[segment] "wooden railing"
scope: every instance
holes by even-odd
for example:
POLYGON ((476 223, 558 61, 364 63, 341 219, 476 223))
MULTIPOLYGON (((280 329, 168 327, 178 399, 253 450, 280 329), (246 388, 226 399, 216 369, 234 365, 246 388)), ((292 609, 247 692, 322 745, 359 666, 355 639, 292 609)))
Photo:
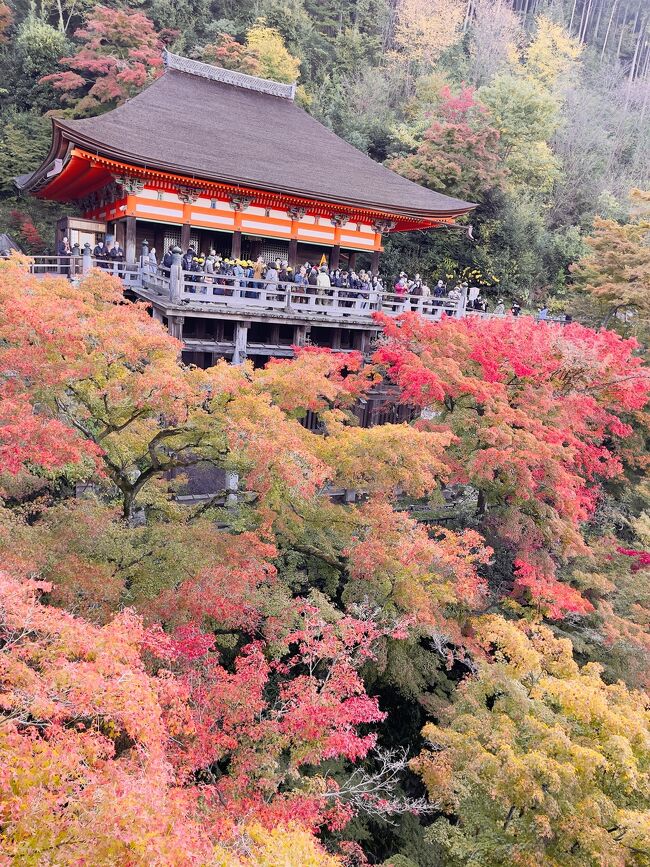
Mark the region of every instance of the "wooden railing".
MULTIPOLYGON (((89 248, 64 256, 33 256, 30 271, 37 276, 63 276, 75 281, 95 268, 119 278, 128 287, 143 287, 177 304, 207 304, 214 310, 286 311, 296 315, 308 315, 312 319, 336 317, 370 318, 373 312, 379 311, 393 315, 412 311, 434 320, 445 314, 456 317, 502 318, 511 315, 478 311, 467 307, 463 299, 400 294, 385 290, 356 290, 346 287, 321 287, 260 279, 183 271, 178 265, 169 268, 152 266, 146 259, 141 263, 129 264, 119 261, 92 258, 89 248)), ((564 318, 548 316, 537 320, 566 325, 564 318)))
POLYGON ((127 285, 141 285, 141 267, 137 264, 128 264, 118 260, 94 259, 87 250, 81 254, 74 254, 59 256, 31 256, 32 261, 30 265, 30 273, 40 277, 47 276, 62 276, 76 281, 95 267, 120 279, 127 285))
MULTIPOLYGON (((76 281, 95 267, 118 278, 128 287, 144 287, 177 304, 209 304, 213 310, 284 311, 317 319, 321 317, 339 317, 370 318, 373 312, 379 311, 394 315, 412 311, 431 319, 440 319, 443 314, 454 317, 503 318, 510 316, 509 312, 498 314, 471 309, 463 299, 402 295, 386 290, 356 290, 345 287, 321 287, 260 279, 183 271, 178 265, 170 268, 152 266, 146 259, 141 263, 129 264, 116 260, 94 259, 87 248, 65 256, 33 256, 29 271, 36 276, 63 276, 76 281)), ((563 317, 535 316, 535 320, 562 325, 569 324, 563 317)))
POLYGON ((171 269, 160 268, 153 274, 151 269, 143 274, 143 285, 176 304, 209 305, 212 309, 285 311, 314 318, 333 317, 369 318, 373 312, 380 311, 395 315, 403 312, 414 311, 429 318, 438 319, 445 313, 451 316, 463 316, 463 302, 455 299, 402 295, 389 291, 354 289, 347 287, 321 287, 284 282, 224 275, 209 275, 178 270, 175 274, 173 265, 171 269))
POLYGON ((30 265, 30 272, 37 276, 43 276, 48 275, 74 278, 82 275, 83 271, 83 260, 81 256, 74 256, 38 256, 30 257, 34 260, 30 265))

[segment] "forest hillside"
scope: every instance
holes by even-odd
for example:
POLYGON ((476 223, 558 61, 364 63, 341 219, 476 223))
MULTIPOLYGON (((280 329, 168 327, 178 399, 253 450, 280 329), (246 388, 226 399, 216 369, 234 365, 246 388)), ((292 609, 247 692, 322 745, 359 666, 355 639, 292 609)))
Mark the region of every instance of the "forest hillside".
MULTIPOLYGON (((625 221, 629 213, 629 189, 647 187, 650 174, 650 142, 648 9, 645 0, 525 0, 328 0, 248 0, 244 2, 139 0, 101 4, 86 0, 19 1, 0 8, 0 197, 0 228, 18 236, 26 252, 42 252, 53 244, 50 207, 16 197, 12 178, 35 168, 49 148, 50 114, 81 116, 106 111, 135 93, 162 72, 162 48, 227 67, 285 81, 298 80, 301 104, 344 139, 418 183, 478 203, 469 239, 464 232, 423 232, 393 237, 382 265, 387 274, 422 272, 429 280, 469 277, 492 301, 501 293, 526 305, 541 302, 550 296, 563 306, 569 266, 585 252, 584 240, 596 217, 625 221)), ((215 118, 215 123, 255 125, 255 117, 215 118)), ((178 105, 179 121, 191 131, 193 119, 178 105)))

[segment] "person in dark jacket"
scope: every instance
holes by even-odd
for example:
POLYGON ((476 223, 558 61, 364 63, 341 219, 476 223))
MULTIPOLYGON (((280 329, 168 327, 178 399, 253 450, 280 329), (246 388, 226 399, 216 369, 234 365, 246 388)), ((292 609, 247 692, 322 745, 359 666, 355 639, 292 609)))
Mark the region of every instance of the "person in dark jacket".
POLYGON ((193 261, 196 254, 192 248, 189 248, 183 256, 181 261, 182 269, 189 272, 193 270, 193 261))
POLYGON ((117 266, 124 261, 124 251, 121 247, 118 242, 115 242, 108 254, 108 257, 111 262, 112 263, 117 266))
POLYGON ((172 249, 171 246, 164 255, 162 262, 162 266, 165 268, 171 268, 173 261, 173 256, 172 249))
POLYGON ((318 272, 317 269, 312 267, 308 274, 307 279, 307 293, 310 295, 316 295, 317 293, 318 272))
POLYGON ((95 246, 93 250, 93 257, 97 262, 97 266, 101 268, 106 268, 106 263, 108 260, 108 251, 104 242, 105 241, 99 241, 95 246))

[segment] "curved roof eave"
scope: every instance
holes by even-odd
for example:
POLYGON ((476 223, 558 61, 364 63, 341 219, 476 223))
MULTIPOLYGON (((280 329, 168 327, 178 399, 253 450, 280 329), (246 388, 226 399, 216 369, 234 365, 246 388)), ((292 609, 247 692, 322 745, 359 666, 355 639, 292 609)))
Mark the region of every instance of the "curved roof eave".
POLYGON ((52 139, 48 153, 39 167, 30 173, 14 178, 14 184, 20 190, 26 192, 35 191, 43 182, 48 183, 47 172, 57 169, 56 174, 58 174, 69 157, 70 147, 71 142, 62 135, 61 130, 62 121, 58 118, 51 118, 52 124, 52 139), (55 165, 55 160, 61 160, 60 168, 55 165))
POLYGON ((74 130, 68 130, 63 126, 71 142, 92 153, 142 168, 182 175, 198 183, 202 181, 207 182, 221 183, 236 187, 247 187, 266 192, 274 192, 297 198, 310 198, 334 204, 339 204, 366 210, 390 213, 401 216, 428 217, 456 215, 462 215, 471 211, 477 204, 449 198, 451 206, 445 209, 429 209, 403 208, 390 203, 353 199, 341 196, 333 196, 319 191, 268 183, 256 178, 244 178, 223 174, 199 174, 195 167, 185 166, 179 162, 167 163, 153 160, 114 148, 109 148, 94 140, 80 135, 74 130))

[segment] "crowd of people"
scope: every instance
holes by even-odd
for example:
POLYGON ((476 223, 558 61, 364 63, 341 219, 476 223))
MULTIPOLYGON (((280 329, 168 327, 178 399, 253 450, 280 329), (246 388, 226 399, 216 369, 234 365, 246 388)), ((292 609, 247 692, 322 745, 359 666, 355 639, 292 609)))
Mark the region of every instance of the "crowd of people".
MULTIPOLYGON (((396 307, 417 309, 425 299, 442 299, 439 306, 443 306, 443 299, 457 303, 467 291, 467 284, 459 284, 450 289, 441 279, 432 290, 418 273, 411 279, 403 270, 394 284, 385 282, 381 276, 364 269, 344 268, 330 268, 325 264, 305 263, 294 269, 286 260, 277 259, 267 263, 261 255, 255 261, 223 257, 214 250, 203 256, 190 246, 181 258, 181 269, 190 275, 188 290, 194 293, 207 292, 206 287, 195 287, 191 284, 213 283, 213 295, 227 295, 236 290, 244 290, 244 297, 255 295, 248 290, 268 289, 280 284, 291 284, 292 295, 300 304, 301 296, 316 295, 316 304, 333 289, 340 290, 337 294, 343 306, 352 306, 349 301, 354 298, 358 307, 368 307, 372 299, 391 297, 396 307)), ((170 268, 174 260, 171 247, 158 264, 155 250, 151 250, 144 265, 152 273, 170 268)))
MULTIPOLYGON (((458 282, 451 287, 441 279, 431 288, 418 272, 412 277, 402 270, 395 283, 386 285, 383 278, 364 269, 344 268, 329 268, 325 263, 317 265, 307 262, 295 269, 285 260, 279 258, 267 263, 262 256, 252 260, 223 257, 213 249, 205 256, 190 246, 181 258, 182 270, 192 275, 188 290, 198 294, 207 292, 207 287, 193 285, 213 283, 212 295, 232 295, 235 290, 244 290, 244 297, 259 297, 259 292, 251 291, 272 288, 276 284, 291 284, 292 295, 299 304, 302 296, 315 296, 315 303, 325 303, 324 298, 330 289, 344 290, 337 293, 342 306, 370 307, 370 300, 391 295, 395 307, 403 310, 419 308, 425 299, 439 299, 457 303, 466 297, 466 311, 518 316, 522 308, 516 301, 506 307, 504 299, 499 297, 493 311, 477 287, 469 287, 468 282, 458 282)), ((124 261, 124 251, 118 242, 98 241, 93 250, 93 257, 101 268, 124 261)), ((169 269, 174 261, 171 246, 159 262, 155 248, 151 248, 141 263, 149 275, 169 269)), ((58 256, 68 256, 73 254, 68 237, 63 237, 58 246, 58 256)), ((551 318, 547 307, 543 307, 537 314, 537 319, 544 320, 551 318)))
MULTIPOLYGON (((308 262, 294 269, 286 260, 277 259, 267 263, 261 255, 255 261, 223 257, 213 250, 206 256, 198 253, 190 247, 181 258, 182 270, 196 276, 192 282, 214 282, 217 287, 246 288, 272 288, 274 284, 292 284, 293 291, 310 295, 322 295, 330 288, 347 289, 357 292, 386 291, 381 278, 362 269, 330 269, 324 264, 319 265, 308 262)), ((159 264, 164 270, 172 266, 172 251, 168 250, 159 264)), ((148 265, 150 270, 157 267, 154 251, 150 251, 148 265)))

